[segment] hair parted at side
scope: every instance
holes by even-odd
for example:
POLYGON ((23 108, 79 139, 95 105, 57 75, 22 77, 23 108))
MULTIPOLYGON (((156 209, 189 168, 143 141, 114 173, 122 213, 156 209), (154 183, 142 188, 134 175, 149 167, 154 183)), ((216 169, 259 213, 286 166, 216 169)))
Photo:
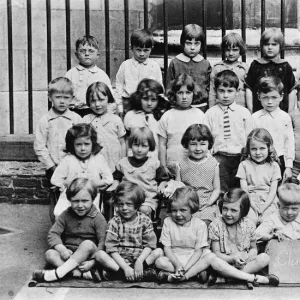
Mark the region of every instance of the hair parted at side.
POLYGON ((257 85, 257 94, 264 93, 268 93, 272 91, 277 91, 281 96, 283 93, 284 86, 280 78, 276 76, 266 76, 260 78, 257 85))
POLYGON ((189 91, 193 93, 193 99, 192 104, 199 104, 201 103, 202 95, 200 87, 196 84, 196 82, 193 77, 187 74, 188 73, 183 73, 176 77, 170 84, 170 86, 167 92, 167 96, 169 100, 171 105, 176 106, 177 106, 176 95, 176 94, 180 89, 182 86, 186 86, 189 91))
POLYGON ((154 41, 152 33, 148 30, 144 29, 140 29, 133 31, 133 32, 130 39, 131 43, 131 48, 136 47, 145 48, 152 48, 154 45, 154 41))
POLYGON ((87 45, 96 49, 99 51, 100 48, 98 40, 93 36, 89 35, 87 36, 83 36, 77 39, 75 44, 76 50, 77 52, 80 46, 85 46, 87 43, 87 45))
POLYGON ((130 110, 140 111, 142 110, 142 106, 141 101, 143 97, 146 97, 151 93, 155 94, 158 100, 158 103, 156 107, 152 112, 155 119, 158 120, 160 119, 164 111, 168 109, 169 107, 169 102, 165 99, 164 94, 164 89, 162 85, 160 83, 153 79, 145 78, 139 82, 136 92, 133 93, 130 97, 130 110))
POLYGON ((279 44, 281 50, 283 47, 284 41, 284 37, 280 29, 276 28, 268 28, 270 29, 266 29, 261 36, 260 41, 260 45, 261 49, 270 39, 273 39, 273 41, 279 44))
POLYGON ((91 101, 93 98, 98 99, 99 99, 99 93, 103 94, 106 97, 108 97, 108 103, 114 103, 115 101, 115 100, 110 89, 109 88, 104 82, 93 82, 88 88, 86 94, 86 102, 87 106, 90 106, 91 101))
POLYGON ((279 162, 277 154, 273 144, 273 140, 271 134, 266 129, 262 128, 254 128, 249 134, 247 138, 246 146, 242 149, 242 160, 249 159, 251 159, 250 152, 251 141, 255 140, 266 144, 268 148, 268 156, 265 161, 269 163, 274 161, 279 162))
POLYGON ((300 205, 300 186, 294 183, 285 183, 281 185, 280 185, 277 191, 278 198, 280 203, 287 206, 290 205, 300 205))
POLYGON ((194 39, 201 42, 202 45, 205 36, 202 27, 196 24, 187 24, 182 31, 180 39, 180 44, 181 44, 183 48, 186 41, 186 40, 190 40, 194 39))
POLYGON ((74 88, 72 83, 68 78, 64 77, 57 77, 50 82, 48 86, 48 94, 51 98, 52 93, 60 93, 69 94, 73 96, 74 94, 74 88))
POLYGON ((223 194, 221 194, 221 198, 218 203, 219 209, 222 215, 223 204, 226 203, 234 203, 240 200, 240 218, 246 217, 249 211, 250 207, 250 201, 248 193, 244 190, 240 188, 232 188, 227 192, 223 194))
POLYGON ((216 74, 214 81, 214 85, 216 90, 218 89, 218 87, 222 85, 224 87, 235 88, 237 91, 239 87, 239 79, 235 72, 234 72, 231 70, 224 70, 216 74))
POLYGON ((127 181, 123 181, 123 182, 119 184, 119 185, 114 192, 112 197, 110 201, 115 205, 117 204, 120 198, 125 198, 129 199, 134 203, 134 207, 135 209, 139 209, 142 204, 144 203, 145 199, 145 194, 142 188, 135 183, 134 183, 127 181))
POLYGON ((176 190, 170 199, 170 200, 167 205, 168 205, 167 210, 169 212, 171 212, 171 207, 173 202, 180 201, 185 201, 189 205, 192 214, 198 211, 199 209, 199 199, 197 194, 193 189, 193 188, 189 186, 185 186, 177 189, 176 190))
POLYGON ((222 42, 221 45, 222 49, 225 49, 233 47, 238 47, 240 50, 240 55, 244 55, 246 52, 246 45, 242 37, 237 33, 232 32, 230 33, 229 33, 222 38, 222 42))
POLYGON ((187 149, 190 141, 195 141, 193 140, 200 141, 208 141, 208 149, 211 149, 213 145, 214 141, 214 139, 208 127, 204 124, 194 124, 190 126, 189 126, 183 135, 181 142, 182 146, 187 149))
POLYGON ((97 195, 97 189, 91 180, 87 179, 88 178, 78 177, 80 178, 75 178, 68 187, 66 191, 66 196, 69 201, 71 201, 73 197, 75 197, 81 190, 85 190, 90 194, 93 201, 94 201, 97 195))
POLYGON ((128 142, 129 147, 131 148, 133 144, 141 144, 146 141, 148 142, 149 146, 149 151, 154 151, 156 147, 155 140, 152 131, 147 127, 143 127, 139 128, 133 128, 131 131, 130 136, 128 142))
POLYGON ((65 140, 66 142, 66 148, 65 152, 72 154, 76 156, 74 145, 75 139, 79 138, 80 137, 90 137, 92 144, 92 152, 94 155, 98 153, 99 153, 102 148, 98 143, 97 140, 97 133, 93 126, 90 124, 83 123, 80 123, 73 125, 73 127, 68 130, 66 136, 65 140))

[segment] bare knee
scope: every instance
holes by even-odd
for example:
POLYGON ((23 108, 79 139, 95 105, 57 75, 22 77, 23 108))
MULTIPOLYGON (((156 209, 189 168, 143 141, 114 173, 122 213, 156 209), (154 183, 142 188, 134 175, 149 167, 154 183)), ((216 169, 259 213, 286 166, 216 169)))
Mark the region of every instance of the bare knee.
POLYGON ((155 262, 155 266, 160 269, 165 269, 169 262, 167 258, 163 256, 158 258, 157 259, 155 262))
POLYGON ((97 248, 94 242, 93 242, 89 240, 87 240, 83 241, 79 246, 78 249, 82 250, 89 253, 93 253, 95 252, 97 248))
POLYGON ((164 253, 162 249, 160 248, 158 248, 152 251, 152 255, 156 258, 158 258, 164 256, 164 253))
POLYGON ((45 255, 45 258, 46 262, 51 263, 59 256, 60 257, 59 253, 55 250, 54 249, 50 249, 46 251, 44 257, 45 255))
POLYGON ((257 264, 262 268, 263 268, 268 265, 269 265, 270 259, 269 255, 266 254, 266 253, 262 253, 258 255, 255 260, 256 260, 257 264))

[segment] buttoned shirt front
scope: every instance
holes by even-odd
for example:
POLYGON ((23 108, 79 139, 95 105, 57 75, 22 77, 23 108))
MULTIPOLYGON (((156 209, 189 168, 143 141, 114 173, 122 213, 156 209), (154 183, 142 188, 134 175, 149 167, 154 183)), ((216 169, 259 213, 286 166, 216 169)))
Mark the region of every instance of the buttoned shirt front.
POLYGON ((253 128, 253 123, 250 112, 245 108, 233 102, 228 108, 229 119, 230 123, 230 130, 231 134, 229 138, 224 139, 224 110, 227 109, 227 106, 224 107, 219 105, 214 106, 207 111, 205 115, 208 126, 211 131, 214 138, 213 153, 214 154, 220 151, 225 152, 231 154, 240 154, 242 149, 246 144, 247 137, 253 128))
POLYGON ((274 147, 276 151, 278 156, 284 156, 285 166, 292 168, 295 157, 295 143, 293 129, 291 120, 290 116, 279 108, 278 107, 275 111, 269 112, 264 109, 258 111, 252 115, 255 127, 264 128, 269 131, 273 139, 274 147))
POLYGON ((64 151, 65 149, 65 139, 67 131, 70 128, 75 124, 82 122, 81 117, 77 114, 68 110, 67 110, 61 115, 55 113, 53 109, 50 109, 39 121, 37 125, 34 144, 34 149, 37 156, 40 161, 44 163, 47 169, 59 164, 59 163, 66 154, 64 151))
POLYGON ((77 106, 79 104, 86 104, 86 93, 87 89, 92 83, 97 82, 102 82, 106 84, 110 89, 113 92, 111 84, 111 80, 105 72, 95 65, 94 67, 90 68, 86 68, 80 65, 78 65, 68 71, 64 76, 71 80, 74 86, 74 94, 75 96, 73 104, 77 106))

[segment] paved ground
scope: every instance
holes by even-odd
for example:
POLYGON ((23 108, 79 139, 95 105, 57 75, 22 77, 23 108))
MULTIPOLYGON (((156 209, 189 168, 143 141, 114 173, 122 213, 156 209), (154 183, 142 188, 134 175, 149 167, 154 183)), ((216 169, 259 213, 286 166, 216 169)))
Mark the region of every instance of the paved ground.
POLYGON ((212 300, 217 299, 227 299, 248 300, 265 299, 280 300, 299 299, 300 295, 300 288, 267 288, 259 287, 251 291, 245 290, 176 290, 126 289, 95 289, 47 288, 29 288, 27 285, 31 277, 32 270, 43 267, 44 263, 43 254, 47 248, 46 239, 46 235, 50 225, 47 206, 29 205, 13 205, 1 203, 0 206, 0 228, 7 227, 12 228, 16 231, 12 234, 0 235, 0 300, 6 300, 10 299, 21 300, 73 300, 86 299, 90 300, 109 299, 153 300, 166 299, 208 299, 212 300))

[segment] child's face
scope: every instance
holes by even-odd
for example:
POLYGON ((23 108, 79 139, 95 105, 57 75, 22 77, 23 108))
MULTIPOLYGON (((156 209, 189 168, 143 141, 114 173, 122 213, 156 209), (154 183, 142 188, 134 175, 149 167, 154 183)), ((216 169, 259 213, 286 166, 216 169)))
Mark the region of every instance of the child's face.
POLYGON ((279 212, 282 219, 287 222, 291 222, 295 220, 297 217, 299 213, 300 209, 300 205, 298 204, 286 205, 279 201, 278 204, 279 208, 279 212))
POLYGON ((134 59, 138 61, 139 63, 143 63, 144 62, 149 58, 152 48, 143 47, 139 47, 133 46, 132 49, 134 59))
POLYGON ((77 158, 78 157, 81 159, 85 159, 89 157, 92 151, 92 142, 90 138, 91 137, 78 137, 80 138, 76 138, 74 142, 74 147, 77 158))
POLYGON ((72 210, 80 217, 86 216, 90 211, 92 207, 93 203, 92 197, 91 196, 89 192, 84 189, 80 190, 75 196, 70 199, 70 202, 72 210))
POLYGON ((188 151, 190 159, 194 160, 195 161, 199 161, 205 158, 206 157, 209 150, 208 148, 209 144, 208 141, 203 140, 197 141, 199 140, 190 140, 188 144, 188 151))
POLYGON ((258 163, 262 163, 263 162, 267 159, 268 155, 268 147, 266 143, 258 141, 254 139, 253 138, 250 142, 250 155, 252 159, 253 160, 258 163))
POLYGON ((191 209, 187 201, 179 200, 172 202, 171 207, 171 217, 173 221, 177 224, 181 226, 190 221, 192 216, 191 209))
POLYGON ((120 216, 127 221, 131 221, 132 220, 136 217, 137 211, 137 210, 134 206, 134 204, 132 200, 125 197, 119 197, 119 198, 116 204, 116 208, 120 216))
POLYGON ((141 142, 133 142, 132 147, 132 152, 134 157, 138 159, 142 159, 146 157, 149 151, 149 144, 147 140, 145 140, 141 142))
POLYGON ((100 92, 98 92, 96 96, 95 93, 92 97, 91 95, 90 103, 90 107, 95 114, 98 115, 102 115, 106 113, 107 112, 108 102, 108 97, 104 95, 100 92))
POLYGON ((49 96, 49 101, 52 102, 52 106, 54 111, 58 114, 63 114, 68 108, 73 98, 73 96, 74 95, 65 93, 59 92, 54 92, 50 95, 49 96))
POLYGON ((79 61, 80 65, 84 66, 85 68, 89 68, 94 67, 99 56, 99 51, 95 48, 94 47, 87 44, 87 43, 84 45, 80 45, 75 53, 76 56, 79 61))
POLYGON ((271 91, 267 93, 259 93, 258 96, 259 100, 260 100, 262 105, 266 111, 271 112, 275 110, 279 107, 279 105, 283 98, 283 95, 280 95, 278 91, 274 90, 271 91))
POLYGON ((178 107, 182 109, 186 109, 190 107, 192 103, 193 99, 193 92, 188 90, 186 85, 184 85, 177 91, 176 96, 176 102, 178 107))
POLYGON ((240 48, 236 46, 232 46, 225 49, 225 55, 226 59, 229 63, 233 63, 237 61, 239 59, 240 55, 240 48))
POLYGON ((269 59, 273 59, 278 57, 280 52, 280 44, 276 42, 271 38, 271 39, 264 44, 262 48, 265 57, 269 59))
POLYGON ((233 203, 228 203, 224 202, 223 204, 222 213, 222 217, 226 224, 231 225, 235 224, 236 223, 240 220, 241 211, 240 206, 240 200, 233 203))
POLYGON ((192 40, 186 40, 184 44, 184 53, 191 58, 192 58, 198 55, 200 51, 201 46, 201 42, 200 41, 196 41, 194 37, 192 40))
POLYGON ((225 87, 222 85, 220 85, 216 90, 216 95, 220 105, 223 106, 228 106, 232 104, 235 100, 238 94, 238 92, 236 88, 232 87, 225 87))
POLYGON ((146 113, 152 113, 155 108, 157 107, 158 103, 158 99, 156 93, 152 92, 153 91, 148 91, 146 95, 145 93, 141 100, 141 104, 142 110, 146 113))

